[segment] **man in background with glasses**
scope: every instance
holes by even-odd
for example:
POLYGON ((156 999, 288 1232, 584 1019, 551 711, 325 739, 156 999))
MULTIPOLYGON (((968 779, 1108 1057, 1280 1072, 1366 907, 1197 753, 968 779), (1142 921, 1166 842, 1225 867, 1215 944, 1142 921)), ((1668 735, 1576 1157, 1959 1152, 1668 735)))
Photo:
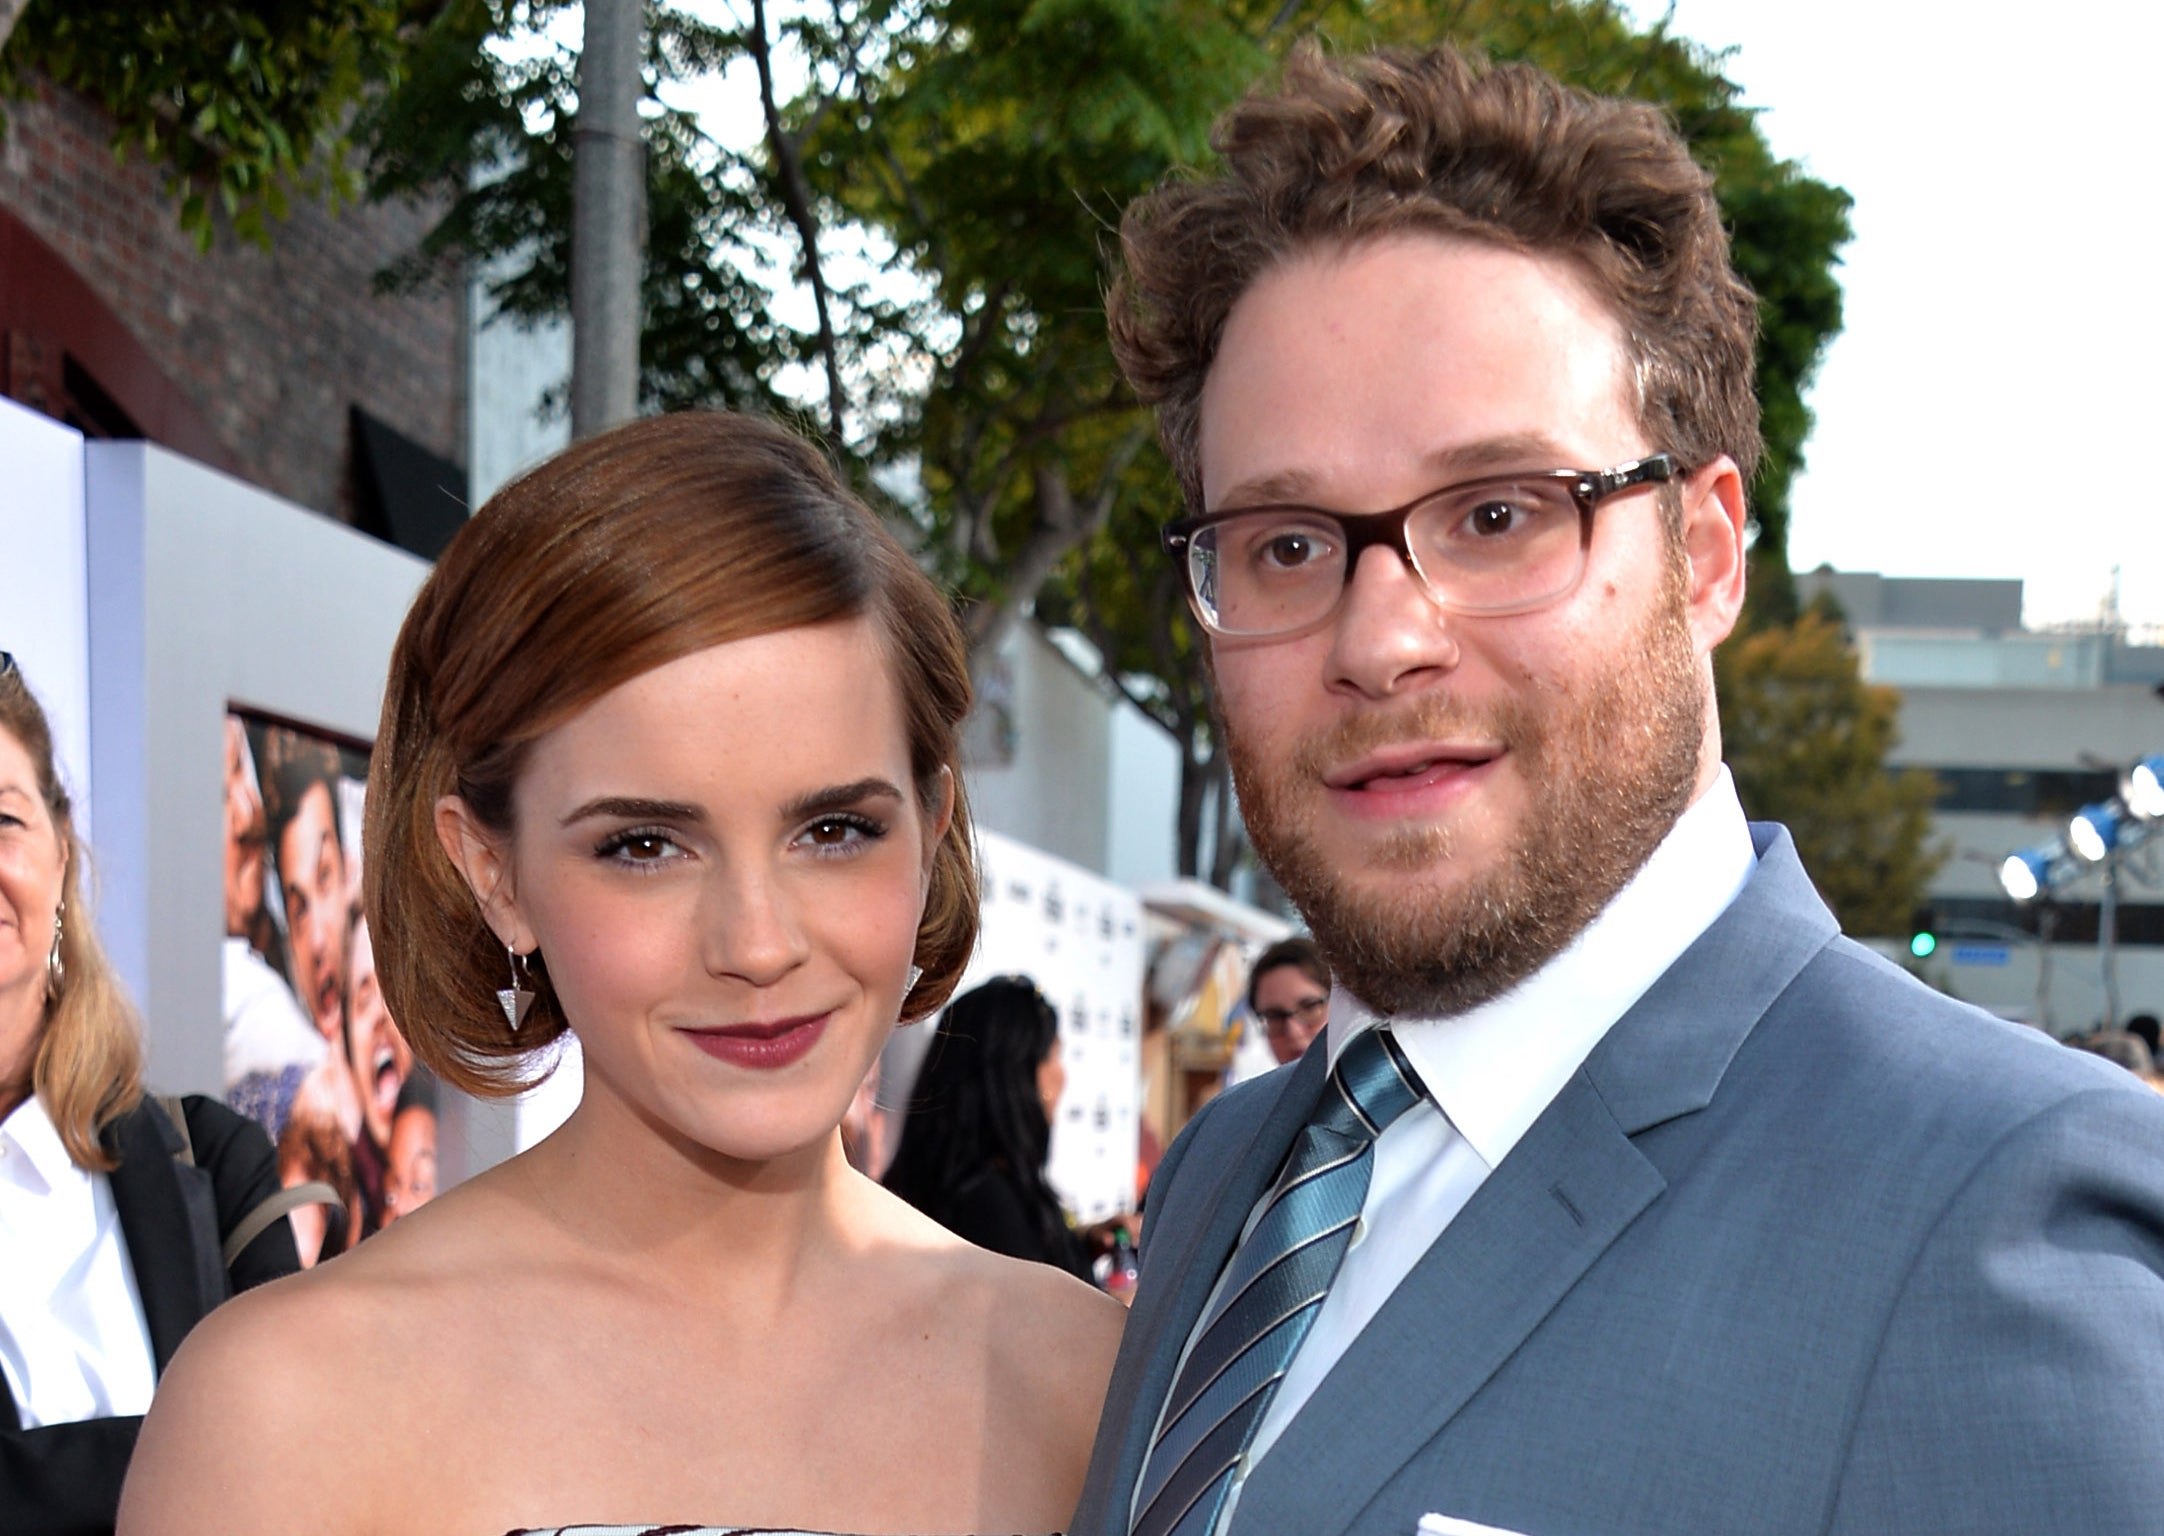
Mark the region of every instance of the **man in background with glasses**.
POLYGON ((1273 1056, 1280 1065, 1297 1061, 1325 1026, 1329 1015, 1331 980, 1328 968, 1313 940, 1297 936, 1273 942, 1258 955, 1250 972, 1246 1001, 1263 1027, 1265 1038, 1273 1056))
POLYGON ((1209 1536, 1214 1533, 2116 1532, 2164 1530, 2151 1472, 2164 1413, 2164 1107, 2126 1078, 1930 991, 1840 936, 1781 827, 1747 824, 1722 761, 1710 657, 1740 615, 1757 432, 1754 297, 1733 271, 1708 178, 1655 109, 1568 92, 1529 67, 1474 68, 1453 53, 1331 61, 1303 46, 1279 83, 1220 121, 1218 174, 1174 183, 1129 210, 1111 324, 1122 368, 1158 418, 1188 509, 1164 534, 1203 630, 1248 832, 1305 917, 1339 984, 1322 1047, 1205 1107, 1158 1169, 1139 1291, 1077 1522, 1079 1536, 1209 1536))

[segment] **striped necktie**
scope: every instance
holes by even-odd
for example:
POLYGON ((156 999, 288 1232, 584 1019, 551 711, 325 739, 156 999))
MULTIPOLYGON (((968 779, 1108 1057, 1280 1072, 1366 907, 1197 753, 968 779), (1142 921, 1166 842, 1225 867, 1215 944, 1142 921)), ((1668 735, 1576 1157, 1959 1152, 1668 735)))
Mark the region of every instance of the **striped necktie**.
POLYGON ((1374 1138, 1422 1097, 1418 1077, 1387 1030, 1376 1027, 1356 1037, 1341 1054, 1314 1114, 1304 1127, 1249 1233, 1232 1256, 1214 1306, 1178 1375, 1141 1474, 1132 1536, 1204 1536, 1213 1529, 1237 1466, 1317 1312, 1347 1249, 1369 1185, 1374 1138))

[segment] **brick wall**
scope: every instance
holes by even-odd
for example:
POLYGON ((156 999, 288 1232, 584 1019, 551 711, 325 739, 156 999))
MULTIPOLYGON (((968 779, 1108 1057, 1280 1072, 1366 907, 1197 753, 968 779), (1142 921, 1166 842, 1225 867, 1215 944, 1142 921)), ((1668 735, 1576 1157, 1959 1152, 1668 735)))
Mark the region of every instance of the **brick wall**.
MULTIPOLYGON (((461 312, 453 294, 391 299, 373 293, 372 274, 415 244, 429 222, 422 211, 403 205, 357 206, 333 215, 319 204, 296 198, 290 218, 273 226, 273 248, 265 251, 224 236, 206 256, 183 234, 157 172, 136 156, 117 166, 109 147, 109 124, 95 107, 72 94, 47 88, 7 107, 7 138, 0 146, 0 202, 78 274, 225 446, 240 476, 301 504, 350 521, 353 491, 349 406, 356 404, 438 454, 462 463, 461 312)), ((35 337, 16 342, 36 352, 35 337)))

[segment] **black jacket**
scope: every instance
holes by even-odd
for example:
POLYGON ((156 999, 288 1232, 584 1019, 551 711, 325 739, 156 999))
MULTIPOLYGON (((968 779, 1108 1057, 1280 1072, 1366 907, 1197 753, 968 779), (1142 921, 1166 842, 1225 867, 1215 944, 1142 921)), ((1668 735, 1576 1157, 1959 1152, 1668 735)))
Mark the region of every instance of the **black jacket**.
MULTIPOLYGON (((236 1258, 229 1273, 220 1261, 223 1236, 279 1186, 274 1152, 263 1127, 210 1098, 190 1097, 183 1101, 196 1166, 176 1162, 182 1139, 162 1108, 148 1097, 136 1109, 108 1126, 101 1140, 120 1161, 108 1176, 132 1269, 142 1302, 156 1370, 161 1376, 186 1334, 209 1311, 236 1292, 299 1270, 290 1224, 276 1220, 236 1258)), ((0 1377, 0 1529, 8 1536, 101 1536, 113 1529, 123 1479, 142 1420, 130 1415, 21 1430, 17 1405, 0 1377)))

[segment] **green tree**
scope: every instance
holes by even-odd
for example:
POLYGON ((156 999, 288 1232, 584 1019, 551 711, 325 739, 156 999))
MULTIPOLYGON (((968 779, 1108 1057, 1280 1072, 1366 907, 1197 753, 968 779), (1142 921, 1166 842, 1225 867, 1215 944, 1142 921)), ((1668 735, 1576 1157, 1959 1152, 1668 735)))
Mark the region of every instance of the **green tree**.
POLYGON ((431 0, 207 0, 203 3, 132 3, 128 0, 32 0, 12 8, 13 30, 0 35, 0 96, 20 96, 40 77, 94 100, 112 117, 114 154, 140 153, 163 169, 183 226, 207 250, 224 218, 240 238, 267 243, 271 220, 285 217, 294 192, 341 202, 357 195, 362 183, 348 153, 347 124, 361 104, 398 77, 406 43, 435 7, 431 0))
POLYGON ((1946 853, 1929 840, 1937 783, 1924 769, 1889 770, 1886 759, 1898 740, 1899 691, 1863 682, 1854 653, 1836 619, 1814 608, 1786 626, 1767 626, 1733 641, 1715 655, 1725 754, 1747 813, 1787 824, 1807 870, 1848 933, 1870 936, 1904 935, 1946 853))

